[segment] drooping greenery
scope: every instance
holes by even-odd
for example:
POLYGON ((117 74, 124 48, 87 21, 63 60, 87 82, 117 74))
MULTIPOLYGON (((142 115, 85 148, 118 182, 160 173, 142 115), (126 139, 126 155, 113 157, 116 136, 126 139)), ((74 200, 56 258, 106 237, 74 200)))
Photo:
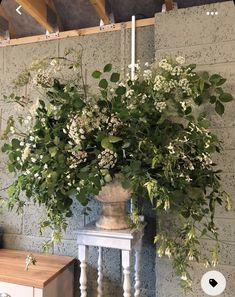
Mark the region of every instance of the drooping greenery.
MULTIPOLYGON (((199 73, 195 71, 196 65, 184 65, 185 61, 181 56, 175 59, 164 59, 157 64, 146 66, 143 71, 136 67, 136 76, 132 81, 128 75, 124 80, 118 72, 112 72, 112 64, 107 64, 102 71, 95 70, 92 75, 97 82, 99 91, 93 96, 85 85, 81 73, 80 55, 71 50, 63 58, 45 59, 36 62, 19 76, 16 82, 16 86, 32 85, 41 92, 41 98, 32 115, 17 118, 10 116, 5 136, 10 134, 11 141, 5 144, 2 150, 8 154, 9 160, 8 170, 17 174, 14 182, 8 189, 9 198, 8 207, 18 206, 20 210, 25 204, 20 193, 25 192, 28 199, 45 206, 48 218, 41 223, 41 230, 49 226, 52 230, 52 238, 50 243, 61 238, 61 231, 67 227, 67 218, 71 216, 72 193, 83 206, 86 212, 90 210, 87 206, 90 199, 99 193, 102 186, 111 181, 115 174, 123 176, 123 186, 132 188, 132 199, 137 201, 141 197, 150 200, 157 214, 158 222, 157 234, 155 239, 159 256, 167 255, 172 258, 176 274, 181 277, 181 284, 185 289, 192 284, 188 270, 192 260, 203 261, 207 264, 216 264, 218 260, 218 230, 214 222, 215 206, 224 203, 227 210, 231 208, 229 196, 221 187, 219 171, 212 160, 212 155, 221 151, 221 145, 216 135, 209 131, 210 117, 203 109, 207 110, 209 105, 214 106, 215 112, 222 116, 225 104, 234 98, 221 87, 227 81, 218 74, 199 73), (215 239, 215 245, 209 258, 200 248, 200 238, 207 235, 215 239)), ((19 103, 24 109, 36 101, 31 98, 13 95, 9 99, 19 103)))

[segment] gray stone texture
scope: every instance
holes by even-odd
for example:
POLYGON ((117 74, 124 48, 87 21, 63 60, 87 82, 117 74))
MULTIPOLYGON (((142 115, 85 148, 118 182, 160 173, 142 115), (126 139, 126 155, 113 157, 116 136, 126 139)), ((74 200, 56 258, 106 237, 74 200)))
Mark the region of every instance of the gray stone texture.
MULTIPOLYGON (((136 54, 141 64, 170 55, 176 56, 180 54, 186 57, 187 63, 199 63, 199 70, 220 73, 227 78, 226 88, 235 95, 235 9, 232 1, 156 14, 156 25, 138 28, 136 35, 137 41, 136 54), (216 17, 207 17, 206 12, 214 9, 220 12, 216 17)), ((121 31, 107 32, 78 37, 10 47, 0 48, 0 100, 4 94, 11 92, 11 82, 19 72, 29 65, 33 58, 63 55, 66 48, 83 49, 83 65, 86 83, 96 90, 96 82, 91 77, 92 70, 102 69, 105 64, 111 62, 116 69, 124 75, 128 72, 127 67, 130 63, 130 30, 122 29, 121 31)), ((178 279, 175 277, 169 259, 159 259, 156 255, 153 239, 155 230, 155 214, 151 207, 146 202, 145 214, 148 225, 143 243, 141 274, 141 297, 182 297, 183 295, 178 286, 178 279)), ((5 210, 0 212, 0 225, 5 228, 4 247, 36 251, 41 251, 42 242, 50 236, 48 230, 41 236, 38 231, 38 223, 45 215, 44 209, 27 202, 22 216, 18 216, 13 212, 9 213, 5 210)), ((220 168, 224 171, 221 175, 221 183, 235 201, 235 102, 228 104, 223 118, 216 115, 211 115, 212 125, 211 130, 217 134, 223 142, 224 151, 222 155, 214 158, 220 168)), ((216 212, 216 221, 220 228, 221 240, 221 264, 217 269, 225 274, 228 285, 223 297, 234 297, 235 284, 232 280, 235 272, 235 202, 232 211, 227 213, 223 207, 218 208, 216 212)), ((75 200, 73 207, 74 217, 69 220, 69 226, 61 243, 54 246, 53 253, 60 255, 68 255, 77 257, 76 228, 94 220, 98 217, 102 205, 92 198, 90 204, 92 211, 85 219, 81 214, 81 208, 75 200)), ((118 297, 122 295, 122 278, 120 264, 120 253, 114 250, 104 249, 104 297, 118 297)), ((97 271, 97 248, 90 248, 89 254, 88 277, 88 297, 97 297, 96 287, 97 271)), ((205 297, 200 287, 200 277, 208 270, 202 265, 193 263, 193 292, 187 296, 194 297, 205 297)), ((0 173, 0 188, 7 186, 11 181, 11 176, 4 171, 6 158, 1 154, 0 173)), ((19 108, 0 101, 0 108, 5 119, 13 110, 17 114, 19 108)), ((76 296, 79 297, 79 270, 77 262, 75 277, 76 296)), ((210 239, 204 238, 202 242, 203 248, 207 249, 213 244, 210 239)), ((2 119, 1 124, 2 130, 5 124, 2 119)), ((3 197, 7 194, 0 192, 3 197)), ((32 95, 34 90, 29 90, 32 95)))

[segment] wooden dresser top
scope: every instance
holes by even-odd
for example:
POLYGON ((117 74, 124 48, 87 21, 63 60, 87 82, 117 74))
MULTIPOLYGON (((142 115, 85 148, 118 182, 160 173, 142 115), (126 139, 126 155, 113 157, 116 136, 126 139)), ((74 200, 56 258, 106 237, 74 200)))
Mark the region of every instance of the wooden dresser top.
POLYGON ((48 283, 69 266, 74 263, 75 259, 70 257, 59 256, 43 254, 33 253, 37 260, 36 266, 31 265, 28 272, 25 269, 25 260, 29 252, 25 251, 12 250, 4 249, 0 249, 0 281, 38 288, 44 288, 48 283))

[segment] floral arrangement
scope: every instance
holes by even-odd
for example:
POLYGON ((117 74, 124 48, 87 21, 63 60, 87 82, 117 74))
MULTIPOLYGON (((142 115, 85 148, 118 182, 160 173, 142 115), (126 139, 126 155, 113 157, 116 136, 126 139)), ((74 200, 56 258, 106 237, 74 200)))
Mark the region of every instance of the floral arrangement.
MULTIPOLYGON (((98 82, 99 92, 92 96, 84 83, 81 71, 81 56, 71 49, 61 58, 45 59, 35 62, 19 76, 16 82, 17 86, 32 86, 40 91, 41 97, 33 114, 18 118, 10 117, 4 136, 10 135, 11 141, 5 144, 2 149, 9 157, 8 171, 16 173, 15 181, 9 188, 8 206, 12 208, 16 206, 20 209, 24 206, 25 200, 21 198, 21 192, 25 192, 28 199, 45 206, 48 217, 40 225, 41 231, 46 227, 52 228, 52 239, 46 246, 61 238, 61 234, 67 225, 67 218, 72 216, 71 206, 73 202, 72 195, 84 206, 84 213, 90 211, 88 204, 90 199, 98 194, 102 186, 111 181, 118 174, 123 177, 123 186, 132 189, 132 198, 136 207, 134 212, 138 214, 138 199, 143 197, 150 200, 157 214, 158 226, 155 240, 159 257, 166 255, 172 258, 176 273, 181 279, 181 285, 186 288, 191 286, 189 270, 191 260, 204 261, 205 265, 217 265, 219 252, 218 229, 213 222, 216 204, 224 204, 228 211, 231 206, 229 197, 221 187, 218 169, 213 162, 212 154, 221 150, 221 145, 215 134, 209 131, 209 116, 201 110, 210 103, 219 115, 224 114, 224 104, 234 99, 222 87, 226 80, 218 74, 199 73, 195 71, 196 65, 186 65, 183 56, 172 59, 164 59, 153 65, 146 64, 143 72, 137 64, 134 81, 128 76, 122 79, 120 74, 112 71, 112 64, 107 64, 102 71, 95 70, 92 75, 98 82), (201 250, 199 239, 204 236, 215 238, 215 244, 210 257, 201 250)), ((12 94, 9 98, 22 106, 24 110, 33 103, 27 96, 23 97, 12 94)))

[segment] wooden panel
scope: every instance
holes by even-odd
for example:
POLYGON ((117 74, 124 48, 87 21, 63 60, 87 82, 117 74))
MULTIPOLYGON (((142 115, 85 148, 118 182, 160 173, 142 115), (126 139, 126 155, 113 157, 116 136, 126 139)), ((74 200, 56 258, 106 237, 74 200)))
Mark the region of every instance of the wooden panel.
POLYGON ((105 6, 105 1, 103 0, 90 0, 91 3, 94 7, 96 11, 100 18, 104 23, 106 25, 110 23, 110 20, 107 14, 106 15, 105 6))
MULTIPOLYGON (((54 29, 47 19, 47 5, 48 3, 44 0, 16 0, 16 2, 20 5, 22 5, 23 9, 28 13, 39 23, 47 30, 51 33, 52 33, 54 29)), ((54 12, 55 12, 53 8, 50 6, 54 12)))
POLYGON ((70 257, 64 257, 34 253, 34 255, 37 259, 37 266, 31 266, 29 271, 25 271, 25 259, 28 253, 29 252, 24 251, 8 250, 4 249, 0 249, 0 281, 5 282, 12 283, 40 288, 44 287, 60 273, 65 270, 68 266, 73 265, 75 259, 70 257))
MULTIPOLYGON (((73 297, 74 295, 73 289, 74 287, 74 267, 70 266, 47 285, 46 286, 43 291, 43 297, 73 297)), ((41 297, 39 296, 41 295, 37 296, 37 295, 33 297, 41 297)))
POLYGON ((19 285, 12 284, 4 282, 0 282, 0 293, 7 293, 9 296, 14 297, 34 297, 33 288, 31 287, 19 285))

